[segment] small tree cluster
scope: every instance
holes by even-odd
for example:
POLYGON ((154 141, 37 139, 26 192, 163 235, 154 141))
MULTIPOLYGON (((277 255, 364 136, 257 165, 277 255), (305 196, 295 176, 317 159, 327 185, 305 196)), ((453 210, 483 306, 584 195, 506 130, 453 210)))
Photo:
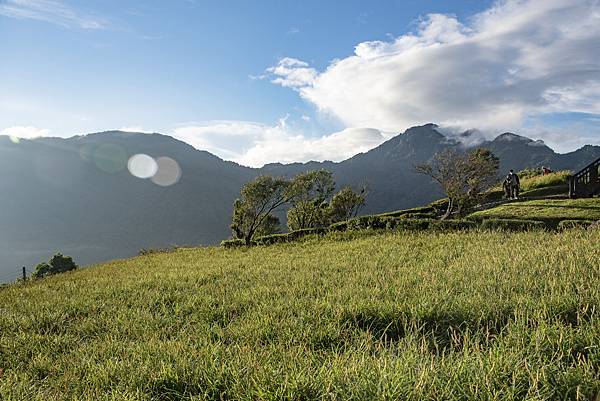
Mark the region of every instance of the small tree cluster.
POLYGON ((483 191, 495 184, 499 165, 499 160, 489 149, 479 148, 466 152, 461 152, 453 148, 449 148, 436 154, 430 163, 415 166, 416 171, 430 177, 440 185, 448 198, 448 207, 442 219, 446 219, 456 209, 460 212, 464 207, 478 201, 483 191))
POLYGON ((60 253, 56 253, 48 262, 43 262, 37 265, 35 270, 32 276, 35 278, 40 278, 52 275, 69 271, 74 270, 78 267, 70 256, 64 256, 60 253))
POLYGON ((231 227, 234 238, 243 239, 246 244, 250 244, 254 237, 271 234, 279 231, 280 221, 273 213, 285 205, 290 205, 287 215, 289 229, 294 230, 321 227, 356 216, 358 212, 365 202, 365 191, 356 194, 351 188, 347 187, 334 195, 335 185, 331 172, 324 170, 303 172, 292 179, 267 176, 260 176, 245 185, 241 191, 241 198, 235 201, 231 227))

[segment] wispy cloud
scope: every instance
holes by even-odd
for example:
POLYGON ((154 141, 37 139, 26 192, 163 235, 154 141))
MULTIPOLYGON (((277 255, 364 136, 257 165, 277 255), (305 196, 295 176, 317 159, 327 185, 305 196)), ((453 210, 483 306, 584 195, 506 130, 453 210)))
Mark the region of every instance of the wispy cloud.
POLYGON ((95 29, 105 29, 108 23, 103 19, 90 13, 77 10, 58 0, 5 0, 0 2, 0 15, 11 18, 22 19, 30 19, 48 22, 67 28, 77 27, 78 28, 94 30, 95 29))

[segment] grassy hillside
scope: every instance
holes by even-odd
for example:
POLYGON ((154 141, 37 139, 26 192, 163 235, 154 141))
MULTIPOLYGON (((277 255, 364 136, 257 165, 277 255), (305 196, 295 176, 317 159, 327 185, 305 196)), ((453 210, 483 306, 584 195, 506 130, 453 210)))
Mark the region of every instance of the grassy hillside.
POLYGON ((600 231, 571 230, 560 234, 544 232, 526 233, 346 233, 289 244, 230 250, 215 248, 189 249, 119 261, 0 290, 0 400, 205 400, 339 400, 402 399, 421 400, 484 399, 517 400, 590 399, 600 393, 600 315, 600 231))
POLYGON ((493 208, 473 213, 469 217, 473 219, 526 219, 543 221, 551 226, 555 226, 562 220, 600 220, 600 199, 596 198, 589 198, 587 199, 546 199, 507 203, 493 208))

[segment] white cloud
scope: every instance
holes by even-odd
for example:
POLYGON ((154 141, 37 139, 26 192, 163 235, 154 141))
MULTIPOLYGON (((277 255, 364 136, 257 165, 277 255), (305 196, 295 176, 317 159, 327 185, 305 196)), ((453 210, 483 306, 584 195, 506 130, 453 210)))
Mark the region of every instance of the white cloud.
POLYGON ((267 163, 276 162, 288 163, 295 162, 303 162, 312 160, 321 161, 325 160, 338 161, 344 160, 358 153, 368 151, 389 139, 390 135, 371 128, 348 128, 342 131, 320 137, 310 138, 288 126, 284 117, 277 125, 271 126, 254 122, 234 121, 214 121, 203 124, 188 124, 176 128, 173 132, 173 136, 190 144, 198 149, 206 150, 228 160, 232 160, 247 166, 259 167, 267 163))
POLYGON ((120 128, 119 127, 119 131, 129 132, 136 133, 152 133, 152 131, 145 130, 142 126, 124 126, 120 128))
POLYGON ((0 15, 12 18, 21 19, 31 19, 43 21, 55 24, 66 28, 77 27, 84 29, 101 29, 106 28, 106 21, 94 15, 77 11, 71 8, 61 1, 55 0, 5 0, 0 5, 0 15))
POLYGON ((277 65, 267 69, 267 72, 271 73, 274 77, 271 82, 285 87, 296 88, 301 88, 313 84, 318 72, 313 68, 309 67, 307 63, 293 58, 288 57, 280 60, 277 65))
POLYGON ((600 4, 598 0, 506 0, 498 2, 488 10, 473 17, 470 24, 461 23, 454 16, 435 14, 429 15, 421 21, 416 32, 403 35, 391 41, 374 41, 359 43, 353 55, 334 61, 323 71, 319 72, 301 60, 286 58, 267 70, 272 82, 298 91, 301 97, 313 103, 321 111, 337 117, 347 126, 368 126, 387 131, 402 131, 411 126, 431 122, 463 129, 478 128, 489 134, 511 130, 518 131, 527 117, 559 112, 600 113, 600 4))
POLYGON ((19 138, 28 139, 40 137, 49 136, 51 130, 47 129, 43 129, 31 126, 14 126, 12 127, 6 128, 0 131, 0 135, 2 135, 19 138))

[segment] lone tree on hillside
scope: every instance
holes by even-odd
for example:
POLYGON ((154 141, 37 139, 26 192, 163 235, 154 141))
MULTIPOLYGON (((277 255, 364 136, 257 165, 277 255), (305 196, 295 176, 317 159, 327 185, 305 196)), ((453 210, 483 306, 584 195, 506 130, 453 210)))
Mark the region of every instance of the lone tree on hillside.
POLYGON ((442 219, 448 218, 456 207, 460 213, 463 207, 477 200, 483 191, 487 189, 495 183, 500 160, 487 149, 479 148, 466 152, 460 152, 453 148, 449 148, 434 155, 432 162, 414 166, 417 172, 427 175, 441 186, 448 198, 448 207, 442 219))
POLYGON ((241 191, 241 199, 237 199, 234 204, 233 217, 231 227, 233 231, 235 238, 243 239, 246 244, 250 245, 253 237, 259 232, 264 235, 273 233, 279 225, 279 219, 271 213, 286 203, 293 197, 293 192, 291 189, 290 181, 280 177, 273 177, 264 175, 256 178, 245 185, 241 191))
POLYGON ((329 214, 331 222, 333 223, 350 219, 356 217, 361 209, 365 204, 365 199, 367 194, 367 190, 364 186, 359 192, 355 192, 352 188, 346 186, 335 195, 332 199, 329 206, 329 214))
POLYGON ((297 175, 292 181, 291 186, 295 196, 291 200, 292 206, 287 214, 289 230, 295 230, 323 226, 327 225, 327 209, 328 203, 335 189, 335 183, 331 172, 326 169, 310 171, 297 175))

